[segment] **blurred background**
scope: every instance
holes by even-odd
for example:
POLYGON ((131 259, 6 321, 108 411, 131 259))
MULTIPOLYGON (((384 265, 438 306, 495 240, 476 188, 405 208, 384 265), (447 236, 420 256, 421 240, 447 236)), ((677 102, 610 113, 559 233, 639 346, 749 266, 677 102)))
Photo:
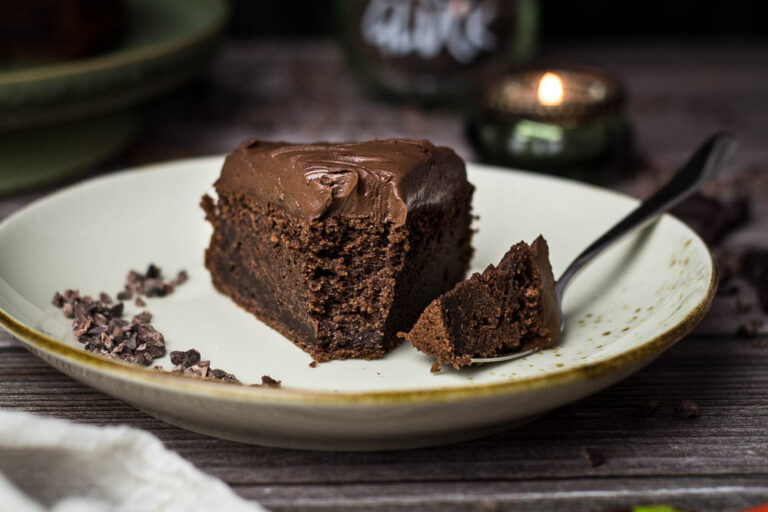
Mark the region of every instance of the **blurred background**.
MULTIPOLYGON (((592 0, 570 1, 545 0, 536 2, 540 13, 542 42, 546 43, 565 38, 584 40, 606 37, 700 36, 761 37, 766 36, 766 27, 760 16, 763 9, 759 2, 747 0, 735 0, 726 4, 722 2, 689 0, 652 0, 641 2, 609 2, 592 0)), ((279 2, 255 2, 251 0, 230 0, 233 16, 228 26, 228 32, 235 36, 271 35, 276 36, 330 36, 333 32, 333 10, 329 8, 330 2, 314 2, 298 0, 286 0, 279 2)))
MULTIPOLYGON (((427 466, 404 465, 424 456, 372 454, 357 460, 344 454, 329 459, 287 452, 243 451, 242 447, 200 442, 162 426, 154 428, 134 409, 121 407, 47 373, 15 345, 7 345, 7 382, 12 390, 5 403, 58 415, 66 408, 78 421, 126 423, 153 430, 206 471, 221 476, 239 492, 285 509, 295 506, 296 492, 311 486, 312 496, 339 497, 338 503, 396 503, 431 509, 419 493, 470 492, 459 503, 485 509, 483 494, 501 488, 516 491, 506 483, 518 456, 544 457, 552 445, 547 429, 581 450, 579 433, 607 447, 612 439, 629 447, 604 468, 588 468, 594 478, 607 477, 627 501, 661 488, 663 498, 698 495, 713 510, 722 490, 753 500, 765 491, 765 348, 768 346, 768 32, 761 2, 753 0, 0 0, 0 220, 44 195, 81 180, 152 163, 230 152, 247 136, 294 142, 362 140, 376 137, 422 137, 453 148, 466 159, 596 182, 643 198, 660 185, 706 137, 718 130, 733 130, 741 147, 732 173, 689 199, 674 211, 711 246, 719 268, 721 293, 696 336, 675 348, 675 355, 623 386, 581 404, 565 408, 508 439, 524 451, 503 452, 506 464, 486 466, 473 488, 461 482, 468 474, 466 463, 451 461, 424 482, 405 475, 402 468, 427 467, 448 460, 442 450, 427 456, 427 466), (701 402, 703 422, 683 426, 684 419, 636 418, 632 410, 644 396, 664 408, 683 397, 701 402), (378 477, 361 483, 360 473, 371 467, 378 477), (404 475, 402 483, 385 475, 404 475)), ((591 481, 579 475, 578 463, 563 469, 576 489, 573 500, 585 496, 591 481)), ((559 484, 543 473, 524 488, 548 490, 559 484)), ((515 492, 498 506, 527 506, 515 492)), ((458 447, 459 454, 476 454, 474 444, 458 447)), ((126 219, 141 205, 125 205, 126 219)))
POLYGON ((229 152, 245 137, 303 141, 339 141, 392 136, 425 138, 453 147, 467 159, 558 174, 616 186, 640 195, 710 132, 726 128, 736 130, 746 150, 744 166, 762 165, 766 155, 758 135, 768 129, 768 40, 758 1, 734 0, 726 3, 685 0, 626 2, 511 0, 363 0, 254 2, 249 0, 34 0, 5 4, 6 16, 0 18, 0 195, 42 190, 98 173, 165 160, 229 152), (541 81, 546 73, 554 75, 553 81, 541 81))

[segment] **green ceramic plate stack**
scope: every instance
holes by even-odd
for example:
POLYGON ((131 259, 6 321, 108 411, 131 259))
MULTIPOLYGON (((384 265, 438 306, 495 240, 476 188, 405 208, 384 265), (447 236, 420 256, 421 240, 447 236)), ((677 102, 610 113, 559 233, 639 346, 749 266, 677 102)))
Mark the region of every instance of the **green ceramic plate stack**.
POLYGON ((49 183, 108 156, 126 144, 136 130, 136 120, 129 107, 178 86, 201 72, 214 53, 214 40, 223 26, 227 13, 226 0, 126 0, 127 34, 119 46, 106 53, 80 60, 44 65, 18 65, 0 67, 0 194, 49 183))

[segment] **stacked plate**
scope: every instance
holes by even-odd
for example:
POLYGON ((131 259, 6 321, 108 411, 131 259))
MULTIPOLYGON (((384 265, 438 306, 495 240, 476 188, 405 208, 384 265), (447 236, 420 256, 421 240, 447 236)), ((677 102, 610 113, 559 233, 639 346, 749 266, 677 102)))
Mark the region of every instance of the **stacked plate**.
POLYGON ((104 158, 123 146, 135 131, 136 121, 128 107, 169 90, 199 74, 213 53, 215 38, 223 26, 227 12, 225 0, 126 0, 126 34, 119 45, 104 53, 80 60, 45 64, 16 64, 0 66, 0 194, 35 186, 62 178, 66 175, 104 158))

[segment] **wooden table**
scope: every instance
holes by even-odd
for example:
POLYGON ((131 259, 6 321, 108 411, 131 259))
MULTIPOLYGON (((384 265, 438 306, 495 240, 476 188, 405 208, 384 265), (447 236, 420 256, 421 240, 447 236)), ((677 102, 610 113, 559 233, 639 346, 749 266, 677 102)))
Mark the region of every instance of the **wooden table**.
MULTIPOLYGON (((200 436, 160 422, 119 401, 88 388, 45 365, 0 331, 0 406, 94 424, 126 424, 150 431, 197 467, 224 480, 240 494, 275 510, 459 510, 588 511, 611 505, 663 502, 699 511, 731 511, 768 501, 768 352, 733 334, 733 315, 721 300, 703 326, 645 369, 608 390, 556 411, 525 427, 479 440, 440 448, 384 453, 331 453, 295 451, 242 445, 200 436), (682 399, 696 400, 702 413, 697 419, 676 418, 673 407, 682 399), (584 447, 596 447, 606 455, 607 463, 592 469, 580 455, 584 447), (661 404, 654 416, 638 417, 634 408, 650 398, 661 404)), ((473 156, 463 136, 461 119, 449 112, 380 104, 364 97, 350 77, 335 46, 325 42, 292 43, 239 41, 226 44, 211 77, 141 109, 147 122, 137 143, 98 172, 160 160, 228 151, 245 136, 295 140, 362 138, 393 135, 424 137, 455 147, 468 159, 473 156)), ((546 50, 546 56, 556 61, 601 65, 617 72, 629 88, 629 111, 641 150, 657 168, 673 168, 707 133, 722 127, 736 130, 743 145, 737 170, 757 167, 768 173, 768 44, 648 44, 557 45, 546 50)), ((768 197, 756 198, 752 224, 731 236, 725 244, 768 245, 768 197)), ((38 192, 0 199, 0 218, 43 194, 38 192)))

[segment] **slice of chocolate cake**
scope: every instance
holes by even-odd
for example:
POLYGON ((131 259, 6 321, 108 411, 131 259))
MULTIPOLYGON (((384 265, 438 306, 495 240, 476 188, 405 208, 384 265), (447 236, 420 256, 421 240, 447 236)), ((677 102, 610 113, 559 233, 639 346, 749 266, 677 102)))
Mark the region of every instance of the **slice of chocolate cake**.
POLYGON ((472 252, 470 238, 472 185, 467 182, 464 162, 450 149, 421 140, 391 139, 358 143, 298 145, 247 140, 227 158, 215 187, 219 201, 206 196, 202 204, 214 231, 204 259, 216 288, 311 354, 318 361, 348 358, 378 358, 398 344, 397 332, 409 329, 429 302, 464 278, 472 252))
POLYGON ((439 364, 450 364, 457 368, 471 364, 470 359, 474 357, 492 357, 532 349, 539 349, 553 346, 560 338, 558 309, 547 243, 540 235, 531 245, 521 242, 511 247, 497 266, 490 265, 481 273, 476 273, 430 303, 406 337, 422 352, 434 356, 439 364))

